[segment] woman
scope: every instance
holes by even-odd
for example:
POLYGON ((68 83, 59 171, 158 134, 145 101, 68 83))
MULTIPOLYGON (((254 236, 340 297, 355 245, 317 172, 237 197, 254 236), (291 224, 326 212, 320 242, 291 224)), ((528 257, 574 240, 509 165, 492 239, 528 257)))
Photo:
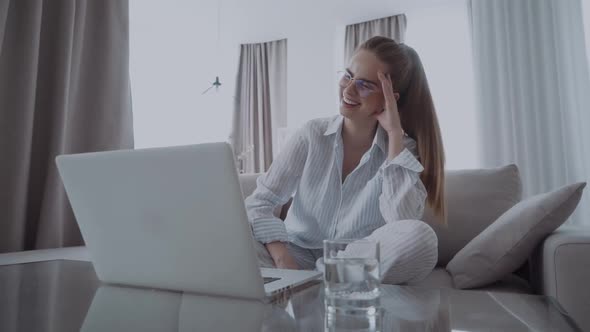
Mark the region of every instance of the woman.
POLYGON ((384 37, 374 37, 364 43, 357 49, 340 81, 340 115, 327 119, 317 119, 309 122, 295 134, 277 157, 266 174, 258 178, 256 191, 245 200, 262 266, 296 269, 313 269, 322 254, 322 240, 329 238, 368 238, 378 240, 381 246, 381 267, 383 282, 395 284, 420 280, 431 272, 437 261, 437 239, 433 230, 421 220, 426 202, 443 221, 445 214, 443 194, 444 172, 444 155, 440 131, 431 96, 423 68, 417 53, 411 48, 384 37), (286 203, 292 196, 293 202, 284 223, 274 215, 276 208, 286 203))

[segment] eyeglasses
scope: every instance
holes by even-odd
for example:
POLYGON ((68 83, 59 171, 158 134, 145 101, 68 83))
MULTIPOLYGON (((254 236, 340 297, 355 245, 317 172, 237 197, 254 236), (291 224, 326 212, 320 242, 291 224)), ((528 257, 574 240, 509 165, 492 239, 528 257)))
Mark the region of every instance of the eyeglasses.
POLYGON ((347 71, 338 71, 339 80, 339 84, 342 88, 346 88, 350 83, 351 81, 354 82, 357 91, 362 98, 366 98, 373 93, 379 91, 379 88, 373 83, 365 80, 353 78, 347 71))

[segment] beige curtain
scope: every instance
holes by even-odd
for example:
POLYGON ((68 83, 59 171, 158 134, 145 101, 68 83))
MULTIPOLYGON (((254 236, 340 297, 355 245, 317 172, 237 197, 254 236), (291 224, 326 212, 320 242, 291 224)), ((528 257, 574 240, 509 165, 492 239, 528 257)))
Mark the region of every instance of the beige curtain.
POLYGON ((390 38, 400 43, 404 43, 407 21, 405 14, 398 15, 387 17, 346 26, 345 37, 344 59, 344 63, 347 64, 352 56, 357 47, 365 41, 375 36, 382 36, 390 38))
POLYGON ((56 169, 54 158, 58 154, 127 148, 133 148, 132 118, 128 68, 128 2, 124 0, 87 1, 83 0, 0 0, 0 154, 2 158, 0 165, 0 252, 78 245, 83 242, 56 169))
POLYGON ((238 166, 241 173, 256 173, 266 171, 272 162, 278 135, 278 129, 286 126, 287 44, 287 39, 262 43, 241 45, 239 64, 236 85, 236 91, 232 131, 230 140, 235 152, 238 166))

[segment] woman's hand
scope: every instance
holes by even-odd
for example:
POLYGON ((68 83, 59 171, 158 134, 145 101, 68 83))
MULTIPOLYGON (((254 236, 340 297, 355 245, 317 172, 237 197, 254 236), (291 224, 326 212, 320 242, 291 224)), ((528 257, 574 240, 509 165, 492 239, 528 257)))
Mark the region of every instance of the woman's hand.
POLYGON ((386 75, 378 71, 378 77, 381 83, 384 97, 384 109, 374 115, 383 129, 387 132, 389 136, 403 135, 403 130, 398 112, 397 101, 399 98, 399 94, 393 92, 393 87, 390 75, 386 75))
POLYGON ((277 268, 284 269, 300 269, 300 268, 292 256, 289 252, 287 247, 285 243, 281 242, 272 242, 266 244, 266 247, 274 261, 277 268))
POLYGON ((388 161, 393 159, 404 149, 403 142, 404 132, 402 128, 397 105, 397 101, 399 98, 399 94, 393 92, 393 88, 391 78, 389 74, 387 76, 380 72, 378 72, 378 77, 381 82, 384 98, 384 110, 374 115, 383 129, 387 132, 389 140, 388 149, 388 161))

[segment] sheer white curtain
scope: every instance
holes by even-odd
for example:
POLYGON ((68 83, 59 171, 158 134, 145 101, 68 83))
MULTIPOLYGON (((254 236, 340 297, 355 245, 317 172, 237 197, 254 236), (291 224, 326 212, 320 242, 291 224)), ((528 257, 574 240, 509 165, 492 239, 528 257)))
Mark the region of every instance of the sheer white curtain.
MULTIPOLYGON (((492 166, 515 162, 519 167, 522 174, 525 196, 546 192, 560 186, 577 181, 588 181, 590 174, 590 84, 584 39, 584 30, 580 0, 472 0, 471 5, 472 31, 480 124, 482 142, 481 153, 484 166, 492 166)), ((590 225, 590 194, 586 193, 569 223, 590 225)))

